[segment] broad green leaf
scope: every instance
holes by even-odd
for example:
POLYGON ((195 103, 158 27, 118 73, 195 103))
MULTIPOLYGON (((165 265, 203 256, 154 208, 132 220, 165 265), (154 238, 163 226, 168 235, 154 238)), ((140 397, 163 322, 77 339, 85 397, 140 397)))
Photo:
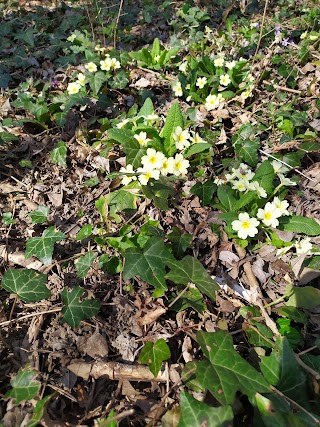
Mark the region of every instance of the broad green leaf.
POLYGON ((183 130, 184 126, 184 122, 182 113, 180 109, 179 103, 174 103, 171 107, 169 111, 166 119, 165 124, 161 132, 160 136, 165 138, 165 148, 168 156, 172 156, 176 151, 176 147, 175 143, 172 139, 172 135, 177 126, 180 126, 183 130))
POLYGON ((172 247, 174 255, 177 259, 180 259, 183 255, 184 253, 187 249, 192 247, 191 242, 192 244, 192 235, 188 233, 182 233, 182 232, 178 227, 174 227, 171 233, 167 235, 167 238, 173 243, 172 247))
POLYGON ((52 149, 50 153, 50 158, 52 162, 57 164, 62 167, 66 168, 67 166, 66 160, 67 152, 67 146, 64 141, 59 141, 56 148, 52 149))
POLYGON ((129 141, 132 140, 134 134, 131 130, 127 129, 112 128, 108 130, 108 135, 110 139, 112 139, 121 144, 125 144, 129 141))
POLYGON ((284 306, 276 308, 276 312, 280 314, 281 315, 293 320, 297 323, 301 323, 303 324, 307 323, 308 319, 308 317, 302 310, 298 310, 296 307, 288 306, 284 306))
POLYGON ((109 82, 109 86, 114 89, 123 89, 128 85, 129 81, 129 74, 124 70, 119 70, 115 75, 109 82))
POLYGON ((296 215, 282 217, 279 220, 280 223, 279 228, 286 231, 290 231, 298 233, 305 234, 311 236, 315 236, 320 235, 320 224, 314 219, 296 215))
POLYGON ((309 366, 314 370, 320 374, 320 357, 319 355, 317 356, 309 354, 307 354, 300 356, 300 357, 304 363, 305 363, 309 366))
MULTIPOLYGON (((184 310, 189 307, 192 308, 199 313, 203 313, 206 309, 206 305, 203 300, 203 296, 201 292, 195 287, 191 286, 186 290, 182 294, 172 306, 171 309, 178 312, 184 310)), ((177 287, 177 293, 172 295, 172 300, 178 296, 184 288, 180 289, 181 285, 177 287)))
POLYGON ((26 302, 36 302, 50 297, 50 290, 46 286, 47 276, 43 274, 30 269, 16 269, 12 268, 5 272, 2 278, 2 285, 4 289, 15 294, 22 300, 26 302))
POLYGON ((80 241, 85 239, 91 236, 93 228, 91 224, 87 224, 83 226, 77 234, 76 236, 76 240, 80 241))
POLYGON ((80 278, 84 278, 90 269, 92 264, 96 258, 98 253, 90 251, 87 254, 80 258, 78 260, 75 264, 76 266, 77 272, 77 276, 80 278))
POLYGON ((181 413, 178 427, 219 427, 233 425, 233 414, 232 407, 228 405, 219 407, 214 407, 207 405, 207 404, 197 400, 189 394, 183 391, 180 395, 180 405, 181 413))
POLYGON ((26 248, 25 257, 28 258, 35 256, 45 265, 49 265, 52 261, 52 257, 54 249, 54 244, 62 240, 66 237, 62 232, 56 231, 54 226, 52 226, 43 231, 42 237, 34 237, 27 240, 26 244, 26 248))
POLYGON ((265 160, 257 169, 255 174, 253 178, 253 181, 257 181, 265 190, 267 194, 271 194, 274 189, 273 182, 275 175, 274 169, 271 163, 267 160, 265 160))
POLYGON ((136 202, 138 198, 136 194, 133 193, 130 189, 131 188, 123 187, 122 189, 114 191, 110 193, 105 196, 105 202, 109 205, 115 205, 117 211, 122 211, 128 209, 135 210, 136 208, 136 202))
POLYGON ((29 213, 30 218, 31 217, 33 224, 41 224, 47 221, 49 212, 49 208, 45 206, 41 206, 40 204, 37 209, 29 213))
POLYGON ((310 286, 298 287, 290 285, 286 287, 286 292, 285 296, 289 297, 287 304, 290 306, 307 309, 313 309, 320 305, 320 290, 314 287, 310 286))
POLYGON ((177 284, 181 284, 188 285, 191 281, 203 294, 207 295, 210 299, 215 300, 215 291, 220 289, 219 285, 213 280, 202 265, 200 261, 193 257, 187 254, 181 261, 175 260, 169 261, 167 263, 171 270, 165 277, 170 280, 177 284))
POLYGON ((124 279, 130 279, 136 276, 138 276, 145 281, 155 287, 154 295, 158 297, 163 295, 167 288, 165 278, 165 265, 173 258, 168 249, 160 238, 155 237, 151 237, 142 250, 138 248, 129 248, 125 253, 125 262, 123 275, 124 279))
POLYGON ((212 145, 208 143, 205 142, 203 143, 200 142, 198 143, 193 144, 186 149, 183 154, 185 158, 191 157, 191 156, 202 152, 212 147, 212 145))
POLYGON ((316 151, 320 151, 320 144, 316 142, 305 142, 300 145, 300 149, 305 151, 308 152, 316 151))
POLYGON ((122 143, 123 149, 126 155, 126 163, 132 165, 134 170, 135 169, 142 165, 141 164, 141 160, 142 156, 146 154, 147 149, 144 147, 142 147, 136 139, 131 139, 126 142, 122 143))
POLYGON ((257 139, 247 139, 245 140, 240 142, 235 145, 236 152, 239 157, 246 163, 253 167, 257 165, 258 159, 258 153, 257 153, 260 146, 260 141, 257 139))
POLYGON ((146 117, 150 115, 154 114, 154 107, 151 99, 149 98, 147 98, 144 102, 144 103, 139 112, 137 116, 138 117, 146 117))
POLYGON ((160 339, 153 343, 149 341, 145 343, 140 354, 138 361, 140 363, 148 365, 150 370, 156 378, 161 368, 162 362, 170 358, 171 354, 170 349, 164 339, 160 339))
POLYGON ((217 186, 213 181, 209 180, 203 183, 198 182, 191 188, 190 192, 195 195, 196 195, 200 198, 202 206, 205 206, 209 204, 212 200, 214 191, 217 189, 217 186))
POLYGON ((290 410, 290 406, 284 399, 279 396, 275 395, 269 396, 267 397, 257 393, 256 398, 257 407, 261 415, 262 420, 265 426, 266 427, 287 427, 292 424, 290 424, 288 419, 288 415, 290 410))
POLYGON ((236 204, 237 200, 235 197, 235 191, 230 187, 226 185, 220 185, 219 187, 218 185, 217 195, 219 200, 227 212, 233 212, 234 210, 234 205, 236 204))
POLYGON ((252 200, 256 199, 257 196, 255 192, 251 191, 245 194, 241 193, 240 198, 241 199, 237 200, 233 207, 233 210, 237 212, 238 211, 245 206, 247 206, 252 200))
POLYGON ((219 402, 223 404, 233 404, 236 392, 240 391, 247 395, 250 399, 254 399, 255 393, 267 393, 271 391, 269 385, 261 374, 257 371, 234 350, 232 337, 227 333, 222 331, 211 333, 201 331, 197 333, 197 340, 200 345, 203 352, 208 361, 200 362, 197 367, 197 377, 201 384, 210 391, 219 402))
POLYGON ((0 144, 4 144, 9 143, 11 142, 19 139, 18 137, 8 132, 0 132, 0 144))
POLYGON ((25 41, 30 47, 34 47, 34 41, 35 31, 33 28, 29 28, 29 29, 23 31, 19 31, 14 37, 15 39, 25 41))
POLYGON ((13 217, 12 213, 10 212, 5 212, 1 215, 2 223, 3 221, 3 226, 7 227, 8 226, 11 224, 15 224, 16 222, 16 221, 13 217))
POLYGON ((153 59, 157 56, 161 55, 160 54, 160 42, 158 38, 155 38, 153 42, 151 53, 153 59))
POLYGON ((90 75, 89 82, 90 87, 94 94, 97 95, 99 92, 103 84, 107 81, 107 77, 105 73, 102 71, 98 71, 95 73, 90 75))
POLYGON ((16 376, 12 378, 10 382, 12 389, 8 391, 5 395, 6 398, 10 397, 14 399, 17 406, 21 401, 34 399, 38 394, 41 386, 40 382, 36 380, 38 373, 36 370, 31 369, 29 363, 22 368, 18 372, 16 376))
POLYGON ((148 183, 148 185, 141 188, 146 197, 150 199, 150 200, 154 200, 155 206, 162 210, 168 210, 169 206, 168 201, 169 197, 173 195, 175 191, 173 187, 169 185, 169 183, 164 180, 160 178, 160 179, 152 183, 148 183))
POLYGON ((174 48, 173 48, 168 51, 164 51, 165 53, 165 57, 162 59, 161 57, 160 61, 162 64, 166 64, 171 58, 175 57, 178 52, 179 52, 180 48, 178 47, 174 48))
POLYGON ((296 360, 293 352, 287 338, 279 336, 276 341, 275 346, 270 356, 261 356, 261 362, 260 367, 265 379, 288 397, 298 402, 303 405, 307 403, 306 384, 306 375, 296 360))
POLYGON ((93 299, 86 299, 82 301, 80 299, 84 292, 83 288, 77 287, 70 292, 67 291, 65 287, 61 293, 62 300, 65 306, 62 310, 63 317, 62 321, 66 323, 73 328, 75 328, 79 325, 81 321, 89 318, 95 316, 99 312, 100 306, 99 302, 93 299))
POLYGON ((314 255, 307 264, 307 267, 314 270, 320 270, 320 256, 318 256, 314 255))

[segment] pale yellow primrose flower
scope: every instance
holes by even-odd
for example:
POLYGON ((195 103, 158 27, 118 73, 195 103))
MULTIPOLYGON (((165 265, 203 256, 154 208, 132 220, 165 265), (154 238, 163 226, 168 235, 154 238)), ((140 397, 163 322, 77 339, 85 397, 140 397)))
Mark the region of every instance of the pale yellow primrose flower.
POLYGON ((242 100, 246 100, 247 98, 251 97, 253 88, 250 88, 246 89, 246 90, 242 92, 240 96, 241 96, 242 100))
POLYGON ((174 168, 174 157, 164 158, 161 168, 160 166, 160 171, 161 175, 166 176, 169 174, 173 174, 174 168))
POLYGON ((282 174, 288 172, 289 168, 282 163, 276 160, 273 160, 271 163, 273 167, 275 173, 277 174, 281 173, 282 174))
POLYGON ((77 78, 77 83, 78 83, 82 86, 84 86, 85 85, 85 81, 86 77, 83 73, 78 73, 77 78))
POLYGON ((267 194, 263 187, 256 181, 252 181, 254 182, 250 182, 249 185, 248 189, 252 191, 256 191, 258 195, 259 198, 266 198, 267 196, 267 194))
POLYGON ((117 124, 116 123, 116 127, 120 129, 124 127, 127 122, 128 124, 129 120, 130 119, 125 119, 123 120, 117 124))
POLYGON ((200 88, 198 89, 201 89, 205 86, 207 82, 207 78, 205 77, 199 77, 196 82, 196 86, 200 88))
POLYGON ((238 232, 238 237, 242 239, 246 239, 248 236, 253 237, 257 234, 258 234, 258 231, 257 226, 261 223, 255 218, 250 218, 249 214, 247 213, 240 213, 238 217, 238 220, 234 220, 231 225, 233 230, 238 232))
POLYGON ((295 250, 296 248, 296 253, 299 254, 307 253, 312 249, 312 245, 310 242, 311 238, 307 237, 294 244, 295 250))
POLYGON ((308 33, 307 32, 306 30, 305 32, 304 32, 300 35, 300 39, 305 39, 308 33))
POLYGON ((113 65, 112 59, 111 59, 108 55, 105 59, 100 61, 100 66, 101 70, 108 71, 110 70, 113 65))
POLYGON ((176 154, 174 158, 173 169, 173 174, 177 176, 183 176, 187 174, 187 168, 188 168, 190 164, 188 160, 184 159, 183 155, 179 153, 180 154, 176 154))
POLYGON ((86 64, 85 63, 85 67, 89 72, 93 73, 97 71, 97 67, 95 63, 91 62, 90 62, 86 64))
POLYGON ((293 181, 288 178, 286 178, 283 174, 279 173, 278 172, 278 176, 280 180, 281 185, 284 186, 293 186, 297 185, 297 183, 293 181))
POLYGON ((223 99, 223 96, 220 94, 216 95, 210 95, 206 98, 205 103, 205 108, 209 111, 218 107, 220 103, 223 99))
POLYGON ((184 62, 183 62, 179 65, 179 69, 182 73, 186 73, 187 68, 188 64, 188 62, 186 61, 184 62))
POLYGON ((262 220, 262 221, 266 226, 270 226, 276 228, 279 224, 279 222, 277 218, 281 217, 282 215, 281 211, 275 206, 275 204, 269 202, 265 205, 264 209, 258 209, 257 217, 262 220))
POLYGON ((215 68, 216 67, 222 67, 224 64, 224 58, 220 56, 221 57, 216 58, 214 61, 215 68))
POLYGON ((147 185, 149 180, 152 179, 158 180, 160 175, 160 171, 156 169, 146 171, 144 168, 141 167, 137 169, 137 172, 141 173, 138 177, 138 179, 141 185, 147 185))
POLYGON ((250 185, 249 181, 245 179, 241 179, 239 180, 234 180, 233 183, 232 189, 235 189, 241 192, 243 192, 249 189, 250 185))
POLYGON ((318 36, 316 35, 310 35, 309 38, 311 41, 314 41, 318 39, 318 36))
POLYGON ((236 177, 240 179, 244 179, 249 181, 254 177, 254 173, 249 169, 247 168, 245 169, 241 168, 241 164, 240 167, 238 169, 232 168, 232 172, 234 173, 236 177))
POLYGON ((67 39, 67 41, 72 42, 76 39, 76 35, 75 34, 71 34, 67 39))
POLYGON ((156 55, 154 58, 155 62, 158 62, 160 59, 160 55, 156 55))
POLYGON ((147 138, 147 133, 145 132, 140 132, 139 134, 135 134, 134 137, 139 143, 141 146, 145 146, 151 139, 147 138))
POLYGON ((111 58, 111 65, 113 69, 117 69, 121 68, 121 65, 119 61, 115 58, 111 58))
POLYGON ((78 93, 81 87, 81 84, 77 82, 72 82, 74 83, 69 83, 67 87, 67 91, 69 95, 75 94, 78 93))
POLYGON ((176 81, 172 86, 173 92, 174 90, 174 95, 178 97, 182 96, 183 94, 182 87, 180 81, 176 81))
POLYGON ((190 136, 188 130, 181 130, 183 129, 179 126, 177 126, 174 131, 173 134, 173 140, 175 141, 176 147, 178 150, 182 150, 190 146, 190 140, 189 142, 190 136))
POLYGON ((229 70, 235 67, 235 66, 237 62, 233 60, 234 61, 227 61, 225 64, 226 68, 230 69, 229 70))
POLYGON ((147 154, 143 156, 142 156, 141 160, 144 170, 149 171, 149 170, 158 169, 162 167, 165 157, 163 153, 162 152, 158 152, 152 148, 148 148, 147 150, 147 154))
POLYGON ((192 131, 191 143, 205 143, 206 141, 202 139, 200 135, 196 132, 194 132, 192 131))
POLYGON ((224 86, 228 86, 231 82, 231 80, 228 74, 224 74, 226 75, 221 75, 220 78, 220 84, 224 86))
MULTIPOLYGON (((131 176, 123 176, 122 180, 122 184, 124 185, 128 185, 132 180, 136 180, 137 178, 137 177, 133 175, 131 176)), ((120 172, 125 173, 134 173, 133 166, 130 164, 129 163, 126 167, 122 167, 120 170, 120 172)))
POLYGON ((288 201, 284 200, 281 201, 278 197, 274 197, 274 198, 272 202, 276 207, 276 208, 280 210, 281 214, 286 216, 290 215, 289 211, 286 209, 290 206, 289 205, 288 201))

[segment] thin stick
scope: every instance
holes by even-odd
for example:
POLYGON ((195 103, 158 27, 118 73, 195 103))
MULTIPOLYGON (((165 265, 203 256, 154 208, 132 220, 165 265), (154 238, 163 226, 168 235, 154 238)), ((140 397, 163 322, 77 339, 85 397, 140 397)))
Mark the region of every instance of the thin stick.
POLYGON ((307 176, 298 170, 294 168, 287 163, 282 160, 281 160, 270 154, 269 154, 263 150, 259 149, 260 152, 268 157, 270 157, 277 161, 278 161, 291 169, 292 169, 297 173, 301 175, 307 179, 314 182, 318 182, 317 181, 307 176))
POLYGON ((61 311, 62 309, 62 307, 58 307, 60 308, 57 308, 45 311, 32 313, 29 314, 18 318, 9 320, 10 321, 5 321, 0 323, 0 327, 3 326, 7 326, 13 323, 17 323, 22 321, 28 318, 35 317, 44 314, 48 314, 61 311))
POLYGON ((291 93, 300 94, 302 93, 302 91, 289 88, 278 85, 270 82, 266 80, 263 80, 264 83, 271 85, 276 89, 277 89, 291 93))
POLYGON ((313 376, 318 382, 320 378, 320 374, 309 366, 303 362, 297 354, 294 354, 295 358, 298 363, 301 366, 313 376))
POLYGON ((168 308, 169 308, 174 305, 176 301, 180 299, 183 294, 189 289, 191 283, 188 283, 188 284, 176 297, 168 306, 168 308))
POLYGON ((257 54, 260 47, 260 45, 262 38, 263 31, 265 19, 266 18, 266 14, 269 0, 266 0, 261 24, 259 38, 254 56, 252 62, 251 66, 251 70, 253 69, 253 65, 254 65, 257 54))
POLYGON ((130 409, 130 410, 125 411, 113 417, 102 422, 103 423, 99 425, 102 427, 105 427, 114 422, 130 416, 135 414, 135 410, 134 409, 130 409))
POLYGON ((314 345, 316 346, 313 346, 305 350, 298 353, 298 356, 300 356, 312 351, 318 348, 318 346, 314 345))
POLYGON ((114 41, 113 46, 115 50, 116 48, 116 44, 117 32, 117 28, 119 23, 121 11, 123 6, 123 0, 120 0, 120 3, 117 17, 116 22, 116 24, 114 30, 114 41))

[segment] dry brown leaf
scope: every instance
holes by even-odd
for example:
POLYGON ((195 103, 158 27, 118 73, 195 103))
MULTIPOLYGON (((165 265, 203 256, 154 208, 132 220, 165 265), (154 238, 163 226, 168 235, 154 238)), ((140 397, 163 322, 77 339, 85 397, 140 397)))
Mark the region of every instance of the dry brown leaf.
POLYGON ((94 359, 96 356, 102 357, 106 357, 109 351, 107 341, 99 332, 95 331, 89 338, 87 336, 83 336, 78 339, 78 347, 79 351, 87 354, 94 359))

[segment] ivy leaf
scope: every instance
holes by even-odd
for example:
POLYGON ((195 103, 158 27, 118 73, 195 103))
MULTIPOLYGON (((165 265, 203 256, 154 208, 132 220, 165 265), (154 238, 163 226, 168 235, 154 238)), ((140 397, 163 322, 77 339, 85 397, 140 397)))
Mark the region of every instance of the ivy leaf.
POLYGON ((16 269, 12 268, 7 270, 4 274, 2 278, 2 285, 4 289, 15 294, 22 300, 26 302, 36 302, 50 297, 50 290, 46 286, 47 276, 41 273, 39 273, 31 269, 16 269))
POLYGON ((181 284, 188 285, 190 282, 197 286, 197 287, 203 294, 207 295, 210 299, 215 300, 215 291, 220 289, 219 285, 212 279, 200 262, 195 258, 191 256, 187 255, 181 261, 175 260, 171 261, 170 259, 167 263, 171 270, 165 277, 170 280, 177 284, 181 284))
POLYGON ((201 331, 197 333, 197 340, 205 356, 209 360, 198 362, 196 374, 202 386, 208 389, 221 404, 233 404, 236 392, 240 391, 247 395, 252 400, 257 392, 264 393, 271 392, 269 385, 261 374, 257 371, 234 350, 232 337, 227 333, 222 331, 211 333, 201 331))
POLYGON ((60 231, 55 231, 55 226, 48 227, 43 233, 41 237, 34 237, 27 240, 26 245, 26 250, 25 257, 28 258, 32 257, 34 255, 45 265, 49 265, 52 261, 52 257, 55 243, 65 239, 66 236, 60 231))
POLYGON ((201 426, 212 427, 225 426, 232 425, 233 421, 233 414, 232 407, 228 405, 219 407, 213 407, 197 400, 189 394, 183 391, 180 395, 180 403, 181 413, 178 427, 203 427, 201 426))
POLYGON ((306 382, 306 375, 297 361, 290 345, 286 337, 278 336, 275 346, 270 356, 261 356, 261 361, 260 368, 266 380, 288 397, 298 402, 303 405, 307 404, 306 382))
POLYGON ((30 400, 34 398, 38 395, 40 389, 41 383, 35 379, 38 374, 36 370, 31 369, 29 363, 19 370, 19 371, 15 377, 11 379, 10 383, 13 388, 6 393, 5 396, 6 398, 10 397, 15 399, 15 404, 18 405, 22 401, 26 400, 30 400))
POLYGON ((154 114, 154 107, 151 99, 149 98, 147 98, 144 102, 144 103, 139 112, 137 116, 138 117, 146 117, 150 115, 154 114))
POLYGON ((153 343, 149 341, 145 343, 144 347, 143 347, 138 360, 140 363, 148 365, 150 370, 156 378, 161 368, 162 362, 170 358, 171 354, 170 349, 164 339, 160 339, 153 343))
POLYGON ((122 211, 128 209, 132 209, 132 210, 136 209, 136 207, 137 195, 133 193, 131 188, 130 185, 135 185, 135 183, 130 183, 128 187, 123 187, 122 189, 114 191, 110 193, 105 196, 105 200, 106 204, 111 205, 115 205, 117 211, 122 211))
POLYGON ((77 272, 77 276, 80 278, 84 278, 87 274, 90 269, 92 264, 97 256, 96 252, 89 251, 87 254, 80 258, 78 260, 75 264, 76 266, 77 272))
POLYGON ((99 92, 103 84, 107 81, 107 77, 105 73, 101 71, 97 71, 95 74, 91 74, 89 78, 89 83, 90 87, 95 95, 97 95, 99 92))
POLYGON ((266 194, 270 194, 274 191, 273 182, 275 175, 274 169, 271 163, 267 160, 266 160, 258 167, 255 174, 253 178, 253 181, 257 181, 265 190, 268 193, 266 194))
POLYGON ((142 250, 138 248, 129 248, 125 253, 125 263, 123 275, 124 279, 130 279, 136 276, 138 276, 151 285, 155 286, 154 296, 158 297, 162 296, 167 288, 165 278, 165 265, 167 265, 169 260, 173 258, 168 249, 160 238, 152 237, 148 241, 142 250))
POLYGON ((52 149, 50 153, 50 158, 52 162, 57 164, 62 167, 66 168, 67 166, 66 160, 67 152, 67 146, 64 141, 59 141, 56 148, 52 149))
POLYGON ((260 141, 257 139, 246 139, 240 141, 235 144, 235 150, 237 154, 244 162, 249 164, 250 166, 254 167, 257 165, 258 159, 258 153, 257 153, 260 146, 260 141))
POLYGON ((48 395, 42 399, 37 401, 33 411, 32 417, 29 422, 28 421, 27 427, 38 427, 43 417, 44 410, 46 405, 48 402, 53 396, 53 394, 49 394, 51 395, 48 395))
POLYGON ((279 228, 283 229, 282 230, 305 234, 309 236, 316 236, 320 234, 320 224, 316 221, 314 219, 296 215, 289 216, 283 217, 279 220, 280 224, 279 228))
POLYGON ((190 192, 195 195, 199 197, 201 201, 201 205, 204 206, 208 205, 212 200, 214 191, 217 189, 217 186, 213 181, 209 180, 203 183, 198 182, 191 188, 190 192))
POLYGON ((179 126, 183 129, 184 125, 183 115, 180 109, 179 103, 174 103, 171 107, 168 113, 165 123, 160 135, 162 137, 164 137, 165 141, 164 145, 168 156, 172 156, 176 151, 176 146, 174 142, 171 137, 175 129, 179 126))
POLYGON ((173 227, 172 232, 166 236, 173 243, 172 248, 175 257, 179 259, 183 256, 184 253, 187 249, 192 247, 191 242, 192 244, 192 235, 188 233, 182 233, 182 231, 177 227, 173 227))
POLYGON ((127 164, 132 164, 133 168, 134 169, 138 168, 141 164, 141 160, 142 156, 146 154, 147 149, 141 146, 137 140, 135 139, 131 139, 122 144, 124 152, 125 152, 126 156, 126 160, 127 164))
POLYGON ((83 301, 79 301, 84 292, 82 288, 76 287, 69 293, 65 288, 61 293, 62 300, 65 306, 62 310, 63 316, 62 321, 66 323, 73 328, 75 328, 79 325, 82 320, 87 319, 94 316, 98 313, 100 308, 100 304, 96 300, 92 299, 87 299, 83 301))
POLYGON ((31 217, 33 224, 41 224, 47 221, 49 212, 49 208, 44 206, 39 205, 37 209, 29 213, 30 218, 31 217))
POLYGON ((122 70, 121 70, 117 72, 117 73, 113 78, 113 79, 109 81, 109 86, 114 89, 123 89, 128 85, 129 81, 129 75, 126 71, 122 70))
POLYGON ((93 229, 92 224, 87 224, 83 226, 77 234, 76 236, 76 240, 80 241, 85 239, 91 236, 92 232, 93 229))

